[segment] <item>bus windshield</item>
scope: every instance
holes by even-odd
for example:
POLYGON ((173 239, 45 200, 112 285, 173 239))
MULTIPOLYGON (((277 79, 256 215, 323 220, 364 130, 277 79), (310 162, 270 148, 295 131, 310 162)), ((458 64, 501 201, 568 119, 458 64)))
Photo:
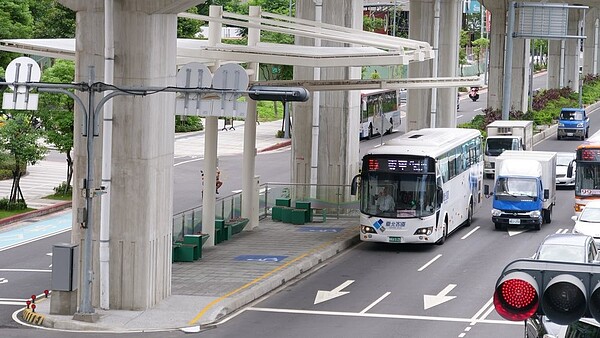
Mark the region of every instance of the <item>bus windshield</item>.
POLYGON ((370 172, 365 176, 365 181, 361 184, 362 190, 361 199, 362 197, 361 211, 366 214, 377 217, 402 218, 424 217, 433 215, 438 206, 435 205, 436 185, 435 174, 401 173, 377 172, 370 172))
POLYGON ((600 195, 600 167, 597 163, 593 162, 588 162, 582 161, 578 163, 576 175, 575 192, 576 196, 596 196, 600 195))

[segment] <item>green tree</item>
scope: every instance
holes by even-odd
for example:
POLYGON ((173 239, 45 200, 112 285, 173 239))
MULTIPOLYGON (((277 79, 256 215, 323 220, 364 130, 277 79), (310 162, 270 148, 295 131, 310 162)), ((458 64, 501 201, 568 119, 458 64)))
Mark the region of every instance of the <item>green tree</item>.
POLYGON ((61 5, 55 0, 28 0, 30 11, 34 20, 33 25, 33 38, 75 38, 76 20, 76 16, 75 12, 61 5))
POLYGON ((485 38, 480 38, 472 42, 473 48, 473 53, 474 59, 477 63, 478 64, 477 71, 478 76, 481 75, 480 61, 483 55, 484 51, 488 48, 489 44, 489 40, 485 38))
MULTIPOLYGON (((71 184, 73 173, 73 160, 71 156, 71 151, 73 147, 74 131, 74 100, 68 96, 63 94, 47 93, 42 93, 40 97, 40 105, 37 113, 41 121, 45 133, 45 137, 48 143, 54 145, 58 151, 66 156, 67 168, 66 181, 64 194, 66 194, 71 184)), ((57 60, 54 65, 44 71, 42 77, 42 82, 63 83, 70 83, 74 81, 75 66, 73 62, 64 60, 57 60)))
MULTIPOLYGON (((199 32, 203 22, 199 20, 194 19, 182 18, 178 18, 177 31, 177 38, 195 38, 196 34, 199 32)), ((192 7, 186 11, 187 13, 198 14, 198 10, 197 7, 192 7)))
MULTIPOLYGON (((0 3, 0 39, 32 38, 33 28, 33 17, 29 9, 28 2, 19 0, 2 0, 0 3)), ((8 52, 0 52, 0 67, 6 68, 10 61, 15 58, 17 54, 8 52)))
POLYGON ((12 118, 7 120, 0 130, 0 149, 4 150, 14 158, 15 164, 13 171, 13 179, 11 191, 9 198, 9 204, 24 203, 25 201, 20 187, 21 169, 28 165, 32 165, 43 158, 47 151, 46 147, 40 146, 37 142, 42 135, 41 129, 32 126, 32 116, 30 112, 17 111, 13 111, 12 118))

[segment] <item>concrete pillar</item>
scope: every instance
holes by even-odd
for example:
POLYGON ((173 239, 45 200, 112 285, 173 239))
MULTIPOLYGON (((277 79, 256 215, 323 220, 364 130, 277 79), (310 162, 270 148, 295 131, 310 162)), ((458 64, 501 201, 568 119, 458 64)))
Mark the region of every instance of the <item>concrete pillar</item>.
MULTIPOLYGON (((343 91, 320 92, 319 117, 317 172, 317 181, 318 185, 329 184, 347 184, 358 171, 359 155, 358 120, 359 116, 359 95, 353 92, 343 91)), ((291 168, 292 182, 309 184, 311 180, 311 153, 313 138, 311 133, 313 121, 312 99, 307 102, 301 103, 294 103, 292 113, 293 124, 292 135, 292 163, 291 168)), ((362 1, 342 0, 328 0, 322 2, 322 22, 346 27, 357 28, 362 28, 362 1)), ((320 75, 321 80, 360 78, 360 71, 355 68, 341 67, 321 68, 320 75)), ((298 0, 296 4, 296 17, 313 21, 315 17, 315 2, 311 0, 298 0)), ((313 79, 313 68, 307 67, 295 67, 294 72, 295 79, 313 79)), ((314 45, 314 39, 296 38, 296 43, 302 45, 314 45)), ((334 192, 329 191, 317 191, 317 198, 326 198, 334 192)), ((303 191, 296 191, 296 195, 308 196, 310 189, 298 188, 303 191)), ((341 46, 341 44, 322 40, 322 46, 341 46)))
MULTIPOLYGON (((112 185, 110 229, 110 309, 146 310, 171 294, 172 199, 175 94, 163 93, 143 97, 123 96, 114 99, 112 185)), ((115 42, 114 84, 126 86, 167 86, 175 84, 176 36, 177 13, 201 1, 132 0, 116 1, 114 22, 115 42)), ((104 59, 103 1, 59 0, 62 4, 77 12, 76 53, 76 81, 87 81, 88 66, 95 66, 97 81, 102 81, 104 59)), ((82 111, 78 106, 75 118, 74 158, 75 164, 74 191, 81 191, 81 178, 86 177, 86 138, 81 137, 82 111)), ((93 259, 93 271, 98 271, 99 198, 94 200, 93 259)), ((95 140, 95 184, 100 182, 100 168, 101 140, 98 136, 95 140)), ((95 273, 92 282, 92 306, 98 306, 99 296, 98 281, 95 273)), ((75 211, 72 241, 81 243, 84 233, 77 223, 75 211)), ((74 209, 85 207, 85 201, 80 194, 74 194, 74 209)))
MULTIPOLYGON (((438 69, 437 74, 433 74, 434 61, 416 62, 409 64, 408 71, 409 77, 453 77, 458 75, 458 54, 459 46, 461 10, 461 1, 455 0, 440 0, 440 15, 439 24, 437 65, 438 69)), ((436 107, 432 107, 432 89, 420 89, 408 90, 407 101, 406 131, 430 127, 432 110, 436 112, 436 127, 456 127, 456 106, 457 88, 437 89, 437 100, 436 107)), ((409 38, 427 42, 433 46, 436 32, 431 28, 435 26, 435 0, 410 1, 409 30, 409 38)))
MULTIPOLYGON (((431 89, 408 89, 407 95, 406 131, 416 130, 429 127, 431 122, 431 89)), ((434 17, 433 13, 434 7, 434 0, 425 0, 421 1, 410 1, 409 28, 409 38, 416 40, 429 42, 433 41, 433 35, 434 17)), ((420 78, 425 77, 432 77, 432 60, 421 62, 414 62, 409 64, 408 69, 408 77, 420 78)), ((456 105, 455 100, 453 105, 456 105)))
POLYGON ((507 7, 504 1, 488 1, 483 3, 491 14, 491 28, 489 36, 490 42, 489 65, 488 90, 488 97, 487 106, 494 110, 502 108, 503 92, 504 56, 506 27, 506 19, 507 7))
POLYGON ((548 54, 547 77, 547 88, 558 88, 562 87, 561 74, 563 73, 562 50, 562 40, 548 40, 548 54))
POLYGON ((585 23, 585 34, 587 38, 584 40, 583 75, 592 74, 598 74, 599 54, 600 50, 598 46, 600 42, 600 8, 596 7, 592 7, 586 12, 585 23))
MULTIPOLYGON (((441 11, 440 21, 439 44, 438 77, 453 77, 458 76, 458 57, 460 41, 459 42, 462 9, 460 5, 463 1, 455 0, 440 0, 441 11)), ((456 107, 457 93, 457 88, 446 88, 437 90, 438 95, 437 100, 437 121, 436 125, 439 127, 456 127, 456 121, 457 111, 456 107)))
MULTIPOLYGON (((512 57, 513 59, 511 72, 511 110, 526 112, 528 107, 529 75, 530 62, 529 64, 530 48, 529 39, 519 38, 513 38, 513 50, 512 57)), ((518 13, 515 19, 515 26, 518 21, 518 13)))
MULTIPOLYGON (((579 83, 580 47, 579 49, 580 43, 579 39, 565 39, 565 49, 564 53, 565 59, 564 85, 569 87, 577 93, 579 90, 579 83)), ((579 11, 571 10, 569 12, 568 18, 567 35, 579 35, 580 14, 579 11)))

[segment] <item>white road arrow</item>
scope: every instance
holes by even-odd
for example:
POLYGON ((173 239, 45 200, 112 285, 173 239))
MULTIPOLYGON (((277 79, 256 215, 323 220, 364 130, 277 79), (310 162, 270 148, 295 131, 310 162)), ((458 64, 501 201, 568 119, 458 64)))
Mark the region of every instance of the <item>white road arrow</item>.
POLYGON ((8 280, 5 278, 0 278, 0 284, 8 283, 8 280))
POLYGON ((523 233, 527 231, 526 229, 519 229, 517 230, 508 230, 509 237, 510 237, 523 233))
POLYGON ((429 295, 424 295, 424 309, 426 310, 435 306, 436 306, 453 299, 457 297, 455 296, 446 296, 450 291, 456 287, 456 285, 454 284, 449 284, 448 286, 441 291, 436 295, 435 296, 429 295))
POLYGON ((338 297, 346 294, 350 292, 340 291, 343 289, 348 286, 354 282, 354 280, 348 280, 343 283, 337 287, 330 291, 325 291, 319 290, 315 298, 314 304, 316 304, 324 302, 338 297))

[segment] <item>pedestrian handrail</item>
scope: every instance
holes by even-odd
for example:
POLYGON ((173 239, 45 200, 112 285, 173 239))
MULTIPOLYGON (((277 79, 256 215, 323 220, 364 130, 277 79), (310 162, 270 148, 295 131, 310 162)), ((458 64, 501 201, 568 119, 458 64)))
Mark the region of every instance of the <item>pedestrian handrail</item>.
MULTIPOLYGON (((355 196, 350 195, 350 185, 324 185, 296 183, 271 182, 259 185, 259 219, 264 219, 270 216, 271 208, 275 206, 277 198, 289 198, 293 201, 310 201, 313 209, 317 209, 331 218, 354 217, 358 215, 359 204, 355 196), (311 191, 314 197, 311 198, 311 191)), ((202 233, 202 205, 174 214, 173 219, 173 241, 181 241, 185 235, 202 233)), ((242 214, 242 193, 238 192, 221 198, 217 198, 215 204, 215 219, 221 219, 226 220, 240 218, 242 214)))

